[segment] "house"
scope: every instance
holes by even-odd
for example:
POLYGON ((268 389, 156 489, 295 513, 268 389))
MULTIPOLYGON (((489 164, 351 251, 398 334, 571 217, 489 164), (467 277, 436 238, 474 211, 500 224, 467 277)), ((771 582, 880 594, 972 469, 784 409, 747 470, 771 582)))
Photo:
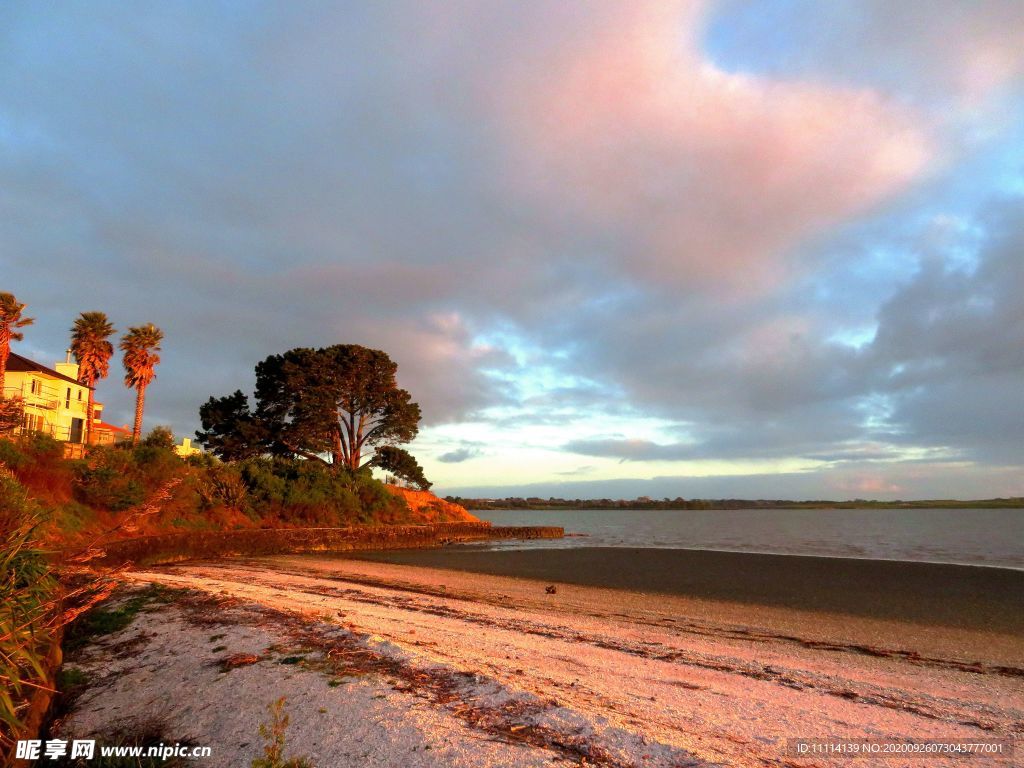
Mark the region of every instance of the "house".
POLYGON ((98 416, 93 426, 92 440, 92 444, 99 445, 104 445, 122 442, 131 440, 132 434, 132 429, 127 425, 119 426, 103 422, 98 416))
POLYGON ((195 455, 201 454, 202 450, 192 445, 191 438, 185 437, 180 445, 177 444, 173 447, 176 454, 182 458, 188 458, 195 455))
MULTIPOLYGON (((78 381, 78 364, 71 362, 70 351, 65 361, 50 368, 11 351, 8 359, 3 394, 5 398, 20 397, 23 402, 24 413, 21 431, 43 433, 68 444, 68 455, 81 455, 82 449, 72 447, 85 444, 89 387, 78 381)), ((121 435, 121 428, 111 428, 100 420, 103 404, 94 401, 92 444, 115 442, 121 435)))

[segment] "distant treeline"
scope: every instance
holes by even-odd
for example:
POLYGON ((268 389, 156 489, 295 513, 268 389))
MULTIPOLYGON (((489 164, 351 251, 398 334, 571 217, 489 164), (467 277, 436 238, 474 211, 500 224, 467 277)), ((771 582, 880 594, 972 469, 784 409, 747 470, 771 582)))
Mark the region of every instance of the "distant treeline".
POLYGON ((630 500, 620 499, 572 499, 528 497, 509 497, 501 499, 466 498, 447 495, 446 500, 474 510, 545 509, 623 509, 627 510, 760 509, 846 509, 943 508, 1024 508, 1024 497, 975 500, 950 500, 878 501, 859 499, 843 501, 821 500, 796 501, 792 500, 738 499, 684 499, 680 497, 657 499, 642 497, 630 500))

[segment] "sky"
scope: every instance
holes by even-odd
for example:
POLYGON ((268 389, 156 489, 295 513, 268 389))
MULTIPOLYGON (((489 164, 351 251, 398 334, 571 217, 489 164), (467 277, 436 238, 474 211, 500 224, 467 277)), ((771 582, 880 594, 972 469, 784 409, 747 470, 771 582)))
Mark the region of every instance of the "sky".
MULTIPOLYGON (((386 350, 425 416, 412 449, 439 492, 471 496, 836 498, 973 498, 1024 495, 1024 7, 1018 0, 771 0, 744 2, 559 0, 408 2, 8 2, 0 4, 0 290, 14 292, 37 321, 14 350, 46 364, 63 359, 71 323, 80 311, 105 310, 120 331, 152 321, 165 331, 162 360, 146 398, 146 423, 191 436, 206 398, 253 388, 255 362, 294 347, 355 343, 386 350)), ((134 400, 115 367, 97 389, 107 422, 130 422, 134 400)))

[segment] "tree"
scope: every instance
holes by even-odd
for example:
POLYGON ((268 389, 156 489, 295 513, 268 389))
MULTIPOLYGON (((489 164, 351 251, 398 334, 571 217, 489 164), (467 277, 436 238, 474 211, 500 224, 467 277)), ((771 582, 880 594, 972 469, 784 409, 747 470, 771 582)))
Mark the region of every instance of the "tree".
POLYGON ((391 474, 414 485, 421 490, 428 491, 432 484, 426 478, 422 468, 413 456, 405 450, 396 446, 381 446, 370 463, 386 472, 391 474))
POLYGON ((125 369, 124 386, 136 389, 136 399, 135 418, 132 439, 133 444, 137 444, 141 435, 146 387, 155 379, 155 366, 161 361, 158 353, 161 349, 160 345, 163 339, 163 332, 151 323, 145 326, 131 327, 121 340, 119 346, 123 353, 123 364, 125 369))
POLYGON ((23 398, 17 395, 9 398, 0 397, 0 435, 12 432, 23 425, 24 419, 24 403, 23 398))
POLYGON ((240 392, 220 399, 211 398, 200 410, 204 431, 196 436, 208 449, 227 459, 254 453, 276 453, 297 456, 355 472, 368 465, 376 448, 409 442, 417 435, 420 410, 407 391, 398 387, 396 380, 397 365, 384 352, 355 345, 337 345, 321 349, 299 348, 268 357, 256 366, 256 410, 250 411, 247 398, 240 392))
POLYGON ((4 388, 7 364, 9 358, 11 341, 21 341, 24 335, 17 330, 30 325, 34 322, 33 318, 25 317, 22 313, 27 305, 19 302, 13 294, 5 292, 0 292, 0 398, 4 397, 4 388))
POLYGON ((142 440, 141 445, 146 447, 155 448, 166 450, 173 450, 175 442, 173 433, 169 426, 157 426, 152 429, 146 437, 142 440))
POLYGON ((115 350, 108 338, 116 331, 103 311, 82 312, 71 328, 71 349, 79 366, 78 379, 89 388, 88 395, 86 429, 86 445, 91 444, 91 437, 94 419, 94 386, 98 380, 106 378, 109 372, 109 362, 115 350))
POLYGON ((250 411, 248 397, 239 390, 231 395, 220 398, 212 397, 200 407, 199 413, 203 431, 196 431, 197 440, 211 452, 226 461, 235 461, 258 456, 272 450, 264 424, 250 411))

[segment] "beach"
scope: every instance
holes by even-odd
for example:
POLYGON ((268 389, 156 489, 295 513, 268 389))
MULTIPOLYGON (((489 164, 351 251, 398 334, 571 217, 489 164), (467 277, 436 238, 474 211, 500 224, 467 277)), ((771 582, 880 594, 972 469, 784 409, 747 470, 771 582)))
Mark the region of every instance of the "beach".
MULTIPOLYGON (((910 621, 892 615, 913 588, 883 590, 862 573, 864 594, 875 594, 876 611, 843 612, 853 597, 799 604, 797 592, 757 584, 790 568, 803 572, 806 596, 833 587, 843 571, 798 559, 788 565, 751 561, 748 576, 735 576, 728 596, 700 586, 699 573, 716 585, 729 559, 714 555, 688 570, 676 562, 674 591, 658 591, 649 579, 637 590, 571 582, 623 583, 640 578, 623 555, 547 552, 545 571, 533 552, 480 553, 450 549, 415 553, 435 567, 316 555, 181 564, 127 574, 126 589, 183 589, 145 609, 127 629, 97 639, 69 661, 92 681, 59 727, 66 737, 108 733, 128 716, 159 715, 165 735, 215 747, 205 765, 246 765, 260 748, 257 726, 267 718, 267 705, 283 694, 290 718, 288 754, 306 755, 317 765, 486 765, 735 766, 867 764, 863 760, 795 754, 791 738, 928 739, 952 743, 1019 737, 1024 721, 1024 641, 1013 616, 990 624, 1015 598, 1009 591, 1024 574, 982 569, 970 589, 946 584, 958 606, 971 608, 964 622, 920 608, 910 621), (484 553, 496 569, 510 570, 509 554, 534 578, 473 572, 484 553), (972 589, 993 589, 1005 581, 990 607, 972 589)), ((971 757, 976 765, 1013 765, 1016 758, 1006 752, 971 757)), ((960 758, 928 757, 927 765, 960 765, 960 758)), ((922 583, 965 573, 932 570, 922 583)), ((414 555, 396 551, 386 558, 410 559, 414 555)), ((869 764, 906 764, 876 757, 869 764)))
POLYGON ((978 629, 1024 636, 1024 571, 933 563, 675 549, 635 548, 598 548, 501 550, 497 551, 460 547, 360 553, 355 557, 381 562, 460 570, 642 592, 656 592, 702 599, 897 620, 928 626, 935 625, 978 629))

